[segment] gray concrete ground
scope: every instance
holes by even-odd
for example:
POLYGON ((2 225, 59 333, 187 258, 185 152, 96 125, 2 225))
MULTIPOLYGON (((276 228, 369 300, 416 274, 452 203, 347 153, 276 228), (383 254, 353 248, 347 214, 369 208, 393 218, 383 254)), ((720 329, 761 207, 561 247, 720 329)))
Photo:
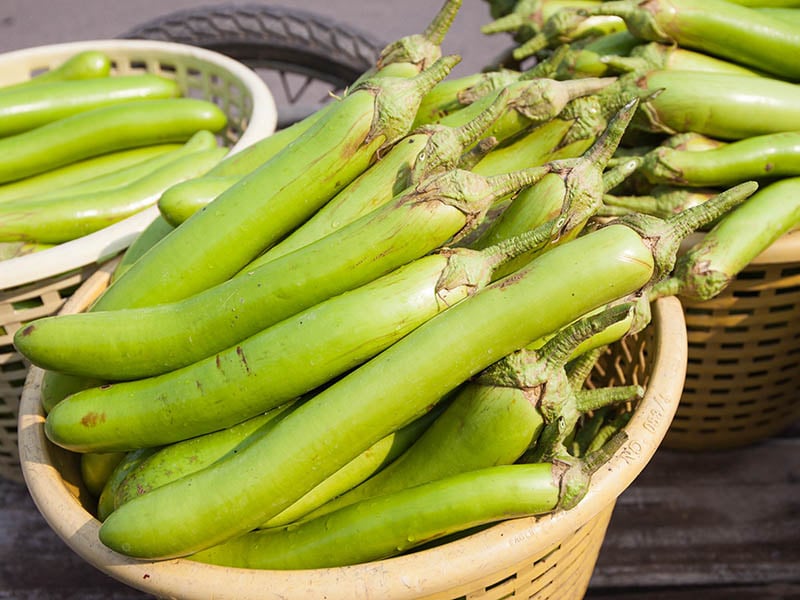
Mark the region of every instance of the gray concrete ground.
MULTIPOLYGON (((226 4, 206 0, 0 0, 0 52, 40 45, 72 41, 115 37, 137 25, 179 9, 226 4)), ((271 2, 248 0, 238 0, 227 4, 258 3, 293 7, 313 12, 370 32, 381 40, 391 41, 403 35, 421 32, 442 4, 435 0, 281 0, 271 2)), ((483 0, 465 0, 443 46, 444 52, 462 55, 462 63, 454 70, 454 74, 478 70, 505 48, 510 43, 506 36, 485 36, 480 33, 480 26, 490 20, 488 4, 483 0)))

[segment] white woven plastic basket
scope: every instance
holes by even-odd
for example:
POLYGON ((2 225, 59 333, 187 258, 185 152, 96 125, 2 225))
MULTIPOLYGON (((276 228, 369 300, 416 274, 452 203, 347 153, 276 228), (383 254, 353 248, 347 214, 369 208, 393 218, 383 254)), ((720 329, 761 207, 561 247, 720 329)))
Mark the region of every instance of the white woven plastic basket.
MULTIPOLYGON (((266 83, 249 67, 217 52, 178 43, 143 40, 90 40, 24 49, 0 55, 0 85, 24 81, 42 71, 55 67, 74 54, 91 49, 102 51, 112 59, 112 74, 152 73, 176 79, 184 96, 209 100, 221 107, 228 117, 228 125, 219 140, 234 153, 271 134, 277 124, 277 111, 273 97, 266 83)), ((94 233, 50 249, 0 262, 0 476, 21 481, 17 445, 17 420, 20 395, 28 366, 12 345, 13 335, 23 323, 57 312, 74 291, 104 262, 123 251, 158 214, 158 207, 152 207, 133 216, 94 233)))
MULTIPOLYGON (((672 297, 658 300, 653 306, 653 322, 642 333, 617 344, 597 364, 591 381, 596 385, 644 385, 646 392, 626 426, 627 440, 593 479, 588 493, 575 508, 540 517, 508 520, 459 540, 394 558, 337 568, 280 571, 219 567, 186 560, 140 561, 114 552, 100 542, 98 535, 100 524, 93 513, 96 502, 82 483, 78 455, 53 445, 45 436, 40 394, 43 371, 35 366, 30 370, 22 396, 20 435, 22 466, 31 496, 49 525, 70 548, 94 567, 131 587, 159 597, 192 600, 255 600, 322 598, 330 600, 461 600, 468 599, 499 600, 513 596, 546 600, 580 600, 585 594, 617 499, 642 471, 658 448, 678 406, 686 368, 686 330, 680 303, 672 297)), ((111 269, 102 269, 93 275, 62 309, 63 314, 83 311, 105 288, 111 269)))

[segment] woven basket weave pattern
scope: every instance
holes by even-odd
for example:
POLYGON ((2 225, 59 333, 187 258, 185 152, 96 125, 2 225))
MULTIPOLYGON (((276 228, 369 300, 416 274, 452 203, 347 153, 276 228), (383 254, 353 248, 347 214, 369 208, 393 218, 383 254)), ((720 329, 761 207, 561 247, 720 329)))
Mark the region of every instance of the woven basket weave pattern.
POLYGON ((151 73, 175 79, 185 97, 210 100, 219 106, 228 116, 229 121, 227 129, 223 133, 224 141, 230 146, 236 142, 247 128, 249 117, 252 111, 252 102, 247 89, 242 83, 231 79, 223 69, 198 60, 184 59, 171 61, 158 57, 152 57, 144 53, 139 56, 134 55, 115 57, 113 63, 114 72, 121 75, 144 73, 151 73))
POLYGON ((684 302, 689 350, 686 385, 674 422, 665 440, 665 446, 696 450, 745 446, 780 433, 800 418, 800 262, 750 264, 716 299, 700 303, 684 302))
MULTIPOLYGON (((276 119, 274 107, 262 106, 256 111, 254 97, 272 99, 265 84, 247 68, 246 77, 227 69, 233 60, 204 50, 162 42, 122 40, 101 40, 40 47, 1 56, 0 83, 25 80, 46 69, 51 68, 76 52, 92 46, 101 49, 111 58, 113 74, 152 73, 175 79, 184 96, 209 100, 218 105, 228 116, 228 127, 219 134, 220 142, 233 151, 273 132, 276 119)), ((55 314, 76 289, 91 275, 96 272, 104 260, 83 261, 70 259, 65 262, 74 264, 64 271, 34 279, 28 277, 25 282, 0 289, 0 477, 22 481, 17 445, 17 421, 20 396, 29 364, 12 348, 13 335, 22 325, 34 319, 55 314)), ((39 258, 44 271, 48 271, 46 257, 64 258, 65 251, 57 248, 24 258, 39 258)), ((118 251, 124 247, 120 241, 118 251)))
POLYGON ((20 395, 29 365, 12 345, 14 333, 25 323, 37 318, 53 314, 60 310, 65 302, 84 280, 96 270, 97 265, 90 265, 74 272, 10 290, 0 292, 0 475, 12 479, 22 481, 17 444, 17 421, 20 395))

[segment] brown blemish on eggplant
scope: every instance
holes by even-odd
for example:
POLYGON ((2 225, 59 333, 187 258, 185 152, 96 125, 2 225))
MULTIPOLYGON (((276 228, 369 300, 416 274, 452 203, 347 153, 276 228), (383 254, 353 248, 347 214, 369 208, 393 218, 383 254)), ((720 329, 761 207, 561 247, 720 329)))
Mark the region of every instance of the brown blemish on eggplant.
POLYGON ((81 424, 86 427, 93 427, 106 421, 106 417, 105 413, 89 412, 81 418, 81 424))
POLYGON ((25 327, 21 330, 20 335, 24 337, 29 335, 34 332, 35 326, 36 325, 30 324, 29 325, 25 327))
POLYGON ((241 346, 237 346, 236 348, 236 352, 244 366, 246 371, 250 374, 250 369, 245 355, 243 350, 241 346))
POLYGON ((518 271, 511 274, 500 280, 497 285, 501 289, 514 284, 525 276, 525 274, 518 271))

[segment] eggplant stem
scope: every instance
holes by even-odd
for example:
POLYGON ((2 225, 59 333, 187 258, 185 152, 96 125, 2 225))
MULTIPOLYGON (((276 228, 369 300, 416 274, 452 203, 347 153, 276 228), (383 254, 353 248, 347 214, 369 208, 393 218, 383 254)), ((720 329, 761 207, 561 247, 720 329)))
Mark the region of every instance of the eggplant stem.
POLYGON ((636 399, 641 399, 644 394, 644 388, 639 385, 628 385, 576 391, 576 398, 579 411, 584 412, 594 411, 604 407, 618 404, 636 399))
POLYGON ((614 454, 619 450, 628 439, 628 434, 621 429, 612 435, 599 449, 590 451, 581 461, 584 473, 588 475, 594 474, 600 468, 609 461, 614 454))
POLYGON ((607 346, 600 346, 589 351, 570 361, 565 367, 570 385, 575 389, 581 389, 589 376, 598 360, 607 350, 607 346))
POLYGON ((443 6, 425 30, 423 34, 429 41, 437 45, 442 43, 454 20, 462 4, 462 0, 446 0, 443 6))
POLYGON ((492 270, 525 253, 539 249, 551 240, 558 227, 558 219, 553 219, 531 230, 500 242, 483 250, 487 255, 492 270))

